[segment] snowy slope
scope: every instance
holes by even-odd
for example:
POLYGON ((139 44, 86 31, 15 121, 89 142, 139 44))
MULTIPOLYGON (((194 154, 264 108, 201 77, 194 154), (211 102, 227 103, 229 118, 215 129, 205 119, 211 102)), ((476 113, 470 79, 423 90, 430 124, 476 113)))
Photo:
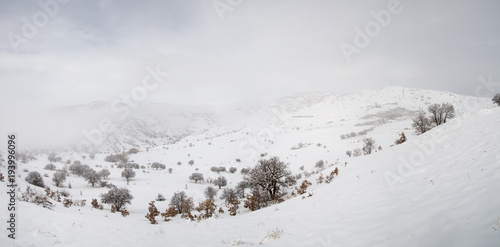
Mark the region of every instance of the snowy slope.
MULTIPOLYGON (((77 153, 60 153, 63 159, 79 160, 93 167, 98 164, 111 170, 110 182, 120 187, 129 187, 135 198, 127 208, 132 214, 125 218, 108 210, 92 210, 90 206, 65 208, 59 204, 52 211, 20 201, 17 245, 22 246, 248 246, 262 244, 266 246, 498 246, 500 240, 500 171, 499 137, 500 109, 488 106, 488 100, 422 90, 405 89, 404 99, 399 88, 388 88, 378 91, 367 91, 356 95, 309 97, 310 104, 269 113, 266 107, 246 111, 255 120, 242 123, 238 128, 215 127, 200 134, 189 135, 177 142, 144 150, 130 158, 141 165, 159 160, 173 170, 172 174, 151 169, 137 170, 137 176, 128 186, 120 176, 120 170, 103 161, 105 154, 98 154, 95 160, 84 159, 77 153), (198 203, 203 199, 203 191, 208 183, 192 183, 186 178, 197 169, 207 177, 215 178, 219 175, 210 171, 211 166, 251 167, 264 152, 277 156, 289 163, 294 174, 300 172, 299 167, 304 165, 306 171, 312 172, 316 161, 324 159, 329 167, 320 172, 325 176, 338 166, 340 175, 329 184, 316 184, 317 173, 305 179, 314 183, 308 190, 313 195, 306 198, 296 197, 252 213, 241 207, 237 216, 223 215, 199 222, 191 222, 178 218, 151 226, 145 217, 147 205, 160 192, 168 198, 175 192, 183 190, 198 203), (408 116, 429 103, 453 102, 459 113, 457 118, 420 136, 413 136, 408 116), (346 139, 338 137, 347 132, 358 131, 374 127, 366 136, 374 137, 383 150, 368 156, 348 158, 344 151, 361 146, 362 136, 346 139), (391 146, 402 130, 406 131, 409 140, 401 145, 391 146), (299 149, 291 149, 300 142, 313 144, 299 149), (405 108, 394 116, 390 114, 398 107, 405 108), (386 118, 383 124, 365 123, 386 118), (193 158, 195 166, 186 165, 193 158), (474 109, 470 102, 479 102, 474 109), (236 162, 235 158, 242 158, 242 163, 236 162)), ((81 178, 72 175, 68 179, 73 189, 66 188, 74 199, 92 199, 107 191, 107 188, 92 188, 81 178)), ((51 174, 42 167, 47 164, 46 155, 40 154, 38 159, 19 167, 51 174)), ((232 188, 241 178, 239 171, 234 174, 224 173, 232 188)), ((0 236, 0 244, 9 243, 4 227, 0 236)), ((163 213, 169 201, 155 203, 163 213)), ((2 207, 0 220, 5 222, 6 207, 2 207)), ((6 197, 0 195, 0 205, 7 205, 6 197)), ((54 188, 49 179, 44 177, 46 183, 54 188)), ((26 183, 22 180, 19 185, 24 189, 26 183)), ((27 174, 19 170, 23 178, 27 174)))

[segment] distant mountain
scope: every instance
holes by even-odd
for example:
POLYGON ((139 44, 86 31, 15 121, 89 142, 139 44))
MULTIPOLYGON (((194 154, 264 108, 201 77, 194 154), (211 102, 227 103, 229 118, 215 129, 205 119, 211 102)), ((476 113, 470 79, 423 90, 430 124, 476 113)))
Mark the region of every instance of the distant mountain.
POLYGON ((310 129, 319 122, 344 125, 348 121, 353 121, 352 125, 372 127, 393 121, 407 121, 433 103, 449 102, 454 105, 458 115, 470 111, 472 105, 484 107, 491 104, 490 99, 458 95, 454 93, 398 87, 388 87, 380 90, 372 90, 346 95, 322 93, 308 93, 296 94, 277 99, 269 104, 256 107, 239 109, 216 114, 201 109, 156 103, 141 103, 133 106, 115 102, 98 101, 87 104, 64 107, 54 111, 51 117, 59 123, 63 123, 64 128, 53 129, 57 135, 66 137, 63 144, 59 143, 60 149, 87 149, 102 152, 119 152, 134 147, 150 148, 174 143, 189 136, 200 136, 206 132, 206 136, 218 136, 239 131, 255 134, 265 128, 281 128, 286 129, 295 128, 310 129))

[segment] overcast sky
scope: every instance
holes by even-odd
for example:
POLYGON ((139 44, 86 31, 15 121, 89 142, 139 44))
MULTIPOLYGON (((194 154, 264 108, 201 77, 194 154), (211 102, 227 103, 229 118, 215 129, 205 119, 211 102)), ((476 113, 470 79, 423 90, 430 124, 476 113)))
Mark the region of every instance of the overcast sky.
POLYGON ((500 81, 500 0, 467 1, 400 0, 399 5, 387 6, 392 1, 260 0, 201 0, 125 1, 41 0, 42 3, 53 3, 44 8, 38 1, 1 1, 0 5, 0 71, 2 108, 24 105, 68 105, 86 103, 97 100, 112 100, 131 93, 148 75, 147 66, 155 69, 157 65, 171 75, 156 88, 148 91, 147 100, 175 104, 236 105, 266 100, 296 92, 315 91, 338 93, 349 93, 367 89, 380 89, 389 85, 451 91, 472 96, 479 82, 478 77, 493 74, 494 81, 500 81), (357 28, 366 34, 366 27, 373 37, 361 47, 354 42, 357 28), (350 45, 358 50, 346 59, 340 44, 350 45), (391 13, 390 20, 384 15, 377 25, 373 13, 391 13))

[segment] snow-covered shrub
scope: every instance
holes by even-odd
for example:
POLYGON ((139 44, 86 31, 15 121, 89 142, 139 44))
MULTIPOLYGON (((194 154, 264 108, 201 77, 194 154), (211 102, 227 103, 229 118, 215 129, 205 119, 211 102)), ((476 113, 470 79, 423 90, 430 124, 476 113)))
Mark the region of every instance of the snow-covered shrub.
POLYGON ((296 186, 296 190, 299 195, 301 195, 305 193, 306 193, 307 188, 311 185, 313 184, 306 180, 304 180, 298 189, 296 186))
POLYGON ((316 162, 315 167, 316 168, 320 170, 323 170, 324 168, 324 164, 325 164, 323 160, 318 160, 320 161, 316 162))
POLYGON ((234 174, 237 170, 237 168, 235 167, 230 167, 229 170, 230 173, 234 174))
POLYGON ((199 203, 199 205, 197 209, 197 211, 201 213, 199 216, 199 219, 206 219, 212 217, 216 209, 216 206, 213 200, 208 199, 204 201, 199 203))
POLYGON ((192 214, 191 213, 192 210, 194 210, 194 205, 193 198, 189 197, 181 203, 182 213, 181 217, 184 218, 188 218, 193 220, 194 218, 192 214))
POLYGON ((65 198, 63 202, 64 207, 67 207, 68 208, 72 206, 73 202, 71 199, 65 198))
POLYGON ((45 208, 51 208, 54 206, 52 202, 50 202, 49 198, 41 192, 35 189, 33 189, 29 186, 28 185, 25 192, 21 192, 21 201, 32 203, 39 205, 40 205, 45 208))
POLYGON ((395 141, 395 144, 398 145, 403 143, 407 140, 405 135, 403 131, 400 135, 399 133, 400 137, 400 138, 395 141))
POLYGON ((348 150, 347 149, 346 154, 349 158, 350 157, 352 156, 352 151, 348 150))
POLYGON ((244 207, 250 209, 248 210, 254 211, 262 208, 267 206, 267 202, 269 201, 268 195, 264 192, 262 191, 258 188, 254 188, 250 194, 247 197, 244 202, 244 207))
POLYGON ((130 191, 126 188, 112 188, 114 189, 110 189, 107 193, 103 194, 100 195, 101 199, 101 202, 107 204, 111 204, 118 212, 126 203, 130 204, 132 199, 134 198, 130 193, 130 191))
POLYGON ((42 177, 39 172, 33 171, 31 173, 30 171, 25 179, 28 183, 39 187, 44 187, 44 182, 42 177))
POLYGON ((167 199, 160 193, 156 196, 158 197, 154 200, 159 201, 164 201, 167 199))
POLYGON ((191 160, 187 163, 192 166, 192 164, 193 166, 195 162, 193 161, 195 160, 191 160))
POLYGON ((249 173, 250 172, 250 168, 242 168, 240 171, 241 174, 245 175, 249 173))
POLYGON ((49 170, 53 171, 56 170, 56 166, 54 164, 51 163, 47 164, 44 168, 45 170, 49 170))
POLYGON ((65 190, 62 190, 59 192, 61 196, 66 197, 70 197, 70 193, 69 192, 65 190))
POLYGON ((177 207, 172 206, 167 209, 166 209, 165 213, 161 213, 161 215, 164 219, 164 221, 169 221, 178 214, 178 212, 176 208, 177 207))
POLYGON ((128 216, 130 213, 125 209, 124 208, 121 212, 121 215, 124 217, 128 216))
POLYGON ((145 216, 150 222, 152 224, 156 224, 158 223, 155 218, 156 216, 160 215, 160 213, 156 207, 154 203, 156 202, 154 201, 152 201, 149 203, 148 212, 145 216))

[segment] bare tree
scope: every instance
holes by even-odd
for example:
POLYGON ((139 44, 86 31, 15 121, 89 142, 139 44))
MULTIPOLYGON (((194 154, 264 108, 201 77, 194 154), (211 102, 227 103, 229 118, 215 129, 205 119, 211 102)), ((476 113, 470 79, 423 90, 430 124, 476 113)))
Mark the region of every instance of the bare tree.
POLYGON ((172 197, 169 205, 175 207, 179 213, 182 213, 182 206, 183 202, 187 199, 187 196, 185 192, 183 191, 179 191, 181 192, 176 192, 172 197))
POLYGON ((441 107, 443 108, 443 113, 444 115, 442 119, 443 119, 443 123, 447 123, 446 122, 449 117, 450 119, 455 117, 455 110, 453 105, 449 103, 443 103, 441 107))
POLYGON ((427 118, 423 112, 421 112, 417 117, 413 118, 413 122, 412 126, 416 129, 417 134, 422 134, 430 130, 432 127, 431 119, 427 118))
POLYGON ((372 137, 363 139, 364 145, 362 149, 365 155, 367 155, 371 154, 374 149, 375 151, 375 141, 372 137))
POLYGON ((442 103, 441 105, 439 104, 433 104, 428 107, 428 110, 431 114, 431 118, 433 123, 437 126, 438 126, 446 122, 448 118, 454 118, 455 116, 455 110, 453 105, 449 103, 442 103))
POLYGON ((270 199, 273 200, 277 199, 278 193, 282 187, 287 187, 287 183, 285 182, 285 178, 291 174, 288 168, 288 164, 283 163, 285 162, 280 161, 278 157, 272 157, 266 160, 259 160, 258 164, 252 169, 248 175, 245 175, 245 180, 249 183, 251 187, 259 187, 265 191, 269 193, 270 199))

